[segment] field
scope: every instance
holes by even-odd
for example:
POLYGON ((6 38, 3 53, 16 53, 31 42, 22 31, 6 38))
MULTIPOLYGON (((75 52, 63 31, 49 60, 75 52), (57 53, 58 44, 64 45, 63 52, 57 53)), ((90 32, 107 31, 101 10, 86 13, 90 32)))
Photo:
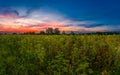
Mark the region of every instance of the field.
POLYGON ((120 75, 120 35, 0 35, 0 75, 120 75))

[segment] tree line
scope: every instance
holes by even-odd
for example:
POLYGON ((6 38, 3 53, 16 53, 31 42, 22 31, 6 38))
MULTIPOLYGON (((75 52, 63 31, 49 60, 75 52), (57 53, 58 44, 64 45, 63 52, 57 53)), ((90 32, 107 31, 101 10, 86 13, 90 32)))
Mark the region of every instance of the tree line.
POLYGON ((62 32, 58 29, 60 28, 53 28, 55 29, 51 28, 47 28, 45 31, 41 31, 38 33, 32 32, 18 33, 14 32, 12 33, 4 32, 0 32, 0 35, 5 34, 14 34, 12 35, 16 34, 29 35, 61 35, 59 34, 68 35, 91 35, 95 34, 100 35, 107 35, 120 34, 120 32, 94 32, 84 33, 71 31, 69 32, 62 31, 62 32))
POLYGON ((47 28, 45 31, 41 31, 38 33, 32 32, 22 33, 25 34, 34 34, 47 35, 51 35, 55 34, 58 35, 60 34, 60 32, 59 28, 54 28, 56 29, 51 28, 47 28))
POLYGON ((34 35, 32 34, 45 35, 61 35, 59 34, 67 35, 72 34, 70 35, 75 35, 76 33, 72 31, 68 32, 70 33, 64 31, 60 31, 59 28, 54 28, 56 29, 51 28, 47 28, 45 31, 41 31, 38 33, 32 32, 22 33, 25 34, 29 34, 34 35))

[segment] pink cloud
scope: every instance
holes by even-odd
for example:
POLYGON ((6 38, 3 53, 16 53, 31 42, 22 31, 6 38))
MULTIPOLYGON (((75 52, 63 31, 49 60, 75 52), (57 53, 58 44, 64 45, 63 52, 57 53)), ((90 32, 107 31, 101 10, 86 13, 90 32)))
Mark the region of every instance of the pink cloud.
POLYGON ((7 15, 0 14, 0 18, 3 19, 16 19, 20 17, 14 14, 5 14, 7 15))

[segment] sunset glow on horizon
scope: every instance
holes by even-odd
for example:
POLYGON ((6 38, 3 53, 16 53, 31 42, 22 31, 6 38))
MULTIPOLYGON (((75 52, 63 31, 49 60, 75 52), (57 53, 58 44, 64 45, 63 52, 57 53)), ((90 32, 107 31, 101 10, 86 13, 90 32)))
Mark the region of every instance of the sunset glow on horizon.
MULTIPOLYGON (((44 31, 48 28, 59 28, 61 32, 62 31, 69 31, 88 32, 103 32, 110 31, 108 32, 115 31, 120 31, 120 23, 119 19, 120 19, 118 16, 120 16, 120 15, 114 12, 109 12, 113 10, 114 9, 110 9, 114 6, 111 6, 110 5, 112 2, 109 4, 109 8, 106 6, 107 10, 105 9, 97 9, 100 7, 102 8, 102 6, 96 6, 96 7, 90 5, 94 5, 90 2, 89 1, 87 6, 85 3, 87 2, 83 1, 80 1, 84 3, 82 4, 78 4, 81 2, 78 0, 76 0, 75 5, 74 3, 72 7, 73 0, 69 0, 71 1, 66 5, 66 2, 62 1, 58 1, 57 3, 55 0, 51 0, 51 2, 45 1, 36 1, 30 0, 32 1, 24 0, 22 4, 21 1, 21 0, 16 1, 16 0, 9 1, 7 4, 6 1, 2 0, 0 2, 0 32, 37 32, 44 31), (56 3, 57 4, 53 4, 55 1, 56 3), (62 5, 64 6, 59 6, 62 5), (110 14, 105 14, 108 13, 110 14)), ((113 7, 116 8, 116 12, 119 12, 119 10, 118 10, 120 6, 115 6, 113 7)), ((94 3, 97 4, 97 2, 94 3)))

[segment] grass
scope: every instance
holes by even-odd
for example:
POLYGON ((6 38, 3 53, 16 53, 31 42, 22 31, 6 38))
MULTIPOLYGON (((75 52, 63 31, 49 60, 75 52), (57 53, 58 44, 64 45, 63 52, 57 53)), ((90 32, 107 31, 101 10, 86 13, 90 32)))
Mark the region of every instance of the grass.
POLYGON ((70 36, 66 35, 0 35, 0 75, 120 75, 120 35, 68 35, 70 36))

